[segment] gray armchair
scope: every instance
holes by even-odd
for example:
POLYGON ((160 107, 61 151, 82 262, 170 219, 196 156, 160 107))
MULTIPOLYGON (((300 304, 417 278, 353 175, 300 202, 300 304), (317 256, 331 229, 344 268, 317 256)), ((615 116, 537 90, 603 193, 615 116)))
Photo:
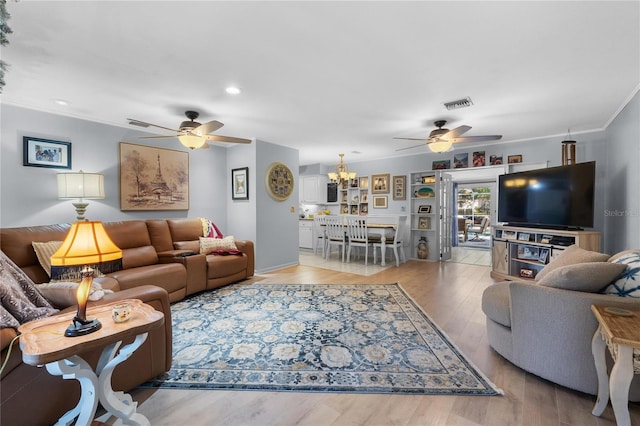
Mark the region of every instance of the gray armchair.
POLYGON ((482 234, 487 230, 490 225, 490 220, 489 216, 484 216, 481 221, 481 223, 477 225, 471 224, 467 225, 467 233, 473 232, 474 233, 474 237, 475 238, 470 241, 476 240, 478 239, 480 234, 482 234))

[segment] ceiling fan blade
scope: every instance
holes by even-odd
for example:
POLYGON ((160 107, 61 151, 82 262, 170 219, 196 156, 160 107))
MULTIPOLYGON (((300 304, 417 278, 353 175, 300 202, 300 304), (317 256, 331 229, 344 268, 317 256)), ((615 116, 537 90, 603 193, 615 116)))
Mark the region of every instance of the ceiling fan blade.
POLYGON ((130 124, 139 125, 150 126, 159 128, 167 130, 174 132, 179 132, 179 130, 169 128, 150 123, 145 122, 135 119, 127 118, 128 121, 129 119, 130 124))
POLYGON ((216 135, 207 135, 203 137, 206 137, 208 140, 213 141, 226 142, 235 143, 250 144, 252 141, 249 139, 239 138, 226 136, 216 135))
POLYGON ((452 142, 456 143, 459 142, 480 142, 485 141, 498 140, 502 138, 502 135, 487 135, 483 136, 474 136, 460 137, 452 139, 452 142))
POLYGON ((421 145, 417 145, 409 147, 397 149, 395 150, 396 152, 406 150, 415 148, 424 146, 427 144, 419 144, 421 145))
POLYGON ((193 132, 200 133, 203 135, 206 135, 222 127, 224 124, 218 121, 214 120, 209 122, 202 124, 194 129, 193 128, 193 132))
POLYGON ((139 139, 154 139, 171 138, 176 138, 180 135, 166 135, 164 136, 140 136, 139 139))
POLYGON ((396 137, 392 138, 394 139, 409 140, 422 141, 427 142, 428 140, 429 139, 421 138, 410 138, 396 137))
POLYGON ((439 136, 443 138, 453 139, 457 138, 464 133, 465 133, 471 129, 471 127, 469 126, 464 125, 456 128, 443 135, 439 136))

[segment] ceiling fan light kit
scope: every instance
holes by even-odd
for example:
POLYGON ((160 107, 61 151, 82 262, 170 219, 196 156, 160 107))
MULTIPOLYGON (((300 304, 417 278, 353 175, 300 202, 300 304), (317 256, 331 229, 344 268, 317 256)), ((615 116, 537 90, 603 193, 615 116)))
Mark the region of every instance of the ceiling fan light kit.
MULTIPOLYGON (((411 138, 397 137, 393 139, 416 140, 425 142, 432 152, 440 153, 452 150, 454 143, 463 142, 476 142, 502 139, 502 135, 472 136, 460 136, 470 130, 470 126, 463 125, 451 130, 442 127, 446 124, 446 120, 438 120, 433 123, 438 128, 431 131, 428 138, 424 139, 418 138, 411 138)), ((397 149, 396 151, 400 151, 415 148, 423 145, 418 145, 410 147, 397 149)))
POLYGON ((142 136, 139 138, 146 139, 177 138, 181 144, 190 149, 203 148, 209 148, 207 141, 217 141, 221 142, 250 144, 252 140, 241 138, 217 135, 209 135, 223 126, 224 124, 215 120, 202 124, 194 120, 199 117, 199 113, 195 111, 186 111, 185 114, 189 121, 183 121, 177 130, 154 124, 144 122, 139 120, 128 118, 129 124, 142 127, 147 127, 151 126, 174 132, 176 135, 156 136, 142 136))

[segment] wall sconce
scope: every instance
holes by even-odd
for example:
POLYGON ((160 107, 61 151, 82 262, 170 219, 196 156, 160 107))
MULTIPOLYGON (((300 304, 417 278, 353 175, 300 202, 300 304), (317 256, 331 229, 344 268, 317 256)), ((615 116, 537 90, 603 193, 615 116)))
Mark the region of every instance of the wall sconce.
POLYGON ((105 199, 104 184, 104 175, 97 173, 86 173, 81 170, 79 172, 57 173, 58 195, 58 199, 71 199, 78 198, 80 201, 72 203, 76 210, 77 216, 77 220, 81 221, 85 220, 85 213, 89 203, 82 201, 85 199, 105 199))
POLYGON ((109 237, 101 222, 84 221, 73 223, 61 246, 51 257, 51 266, 84 266, 82 273, 82 280, 77 289, 76 296, 78 303, 77 312, 71 323, 65 332, 65 336, 70 337, 80 336, 92 333, 100 329, 102 325, 97 319, 90 320, 86 318, 86 309, 94 275, 94 270, 88 266, 117 260, 122 258, 122 252, 109 237))

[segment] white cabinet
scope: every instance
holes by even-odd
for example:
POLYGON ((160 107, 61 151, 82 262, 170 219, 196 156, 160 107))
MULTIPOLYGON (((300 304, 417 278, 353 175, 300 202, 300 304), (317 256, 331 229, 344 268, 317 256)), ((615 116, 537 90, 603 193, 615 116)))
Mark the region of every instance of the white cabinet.
POLYGON ((313 232, 314 220, 299 220, 299 248, 313 249, 313 232))
POLYGON ((411 173, 410 178, 410 210, 411 216, 410 221, 411 239, 410 237, 411 251, 411 258, 420 259, 435 261, 440 260, 440 255, 441 251, 439 230, 440 208, 439 201, 437 195, 439 192, 438 180, 435 172, 431 171, 419 172, 411 173), (418 245, 425 240, 429 250, 418 249, 418 245))
POLYGON ((327 204, 327 189, 328 177, 323 175, 311 175, 309 176, 301 176, 300 179, 301 182, 299 195, 301 203, 308 204, 327 204))

